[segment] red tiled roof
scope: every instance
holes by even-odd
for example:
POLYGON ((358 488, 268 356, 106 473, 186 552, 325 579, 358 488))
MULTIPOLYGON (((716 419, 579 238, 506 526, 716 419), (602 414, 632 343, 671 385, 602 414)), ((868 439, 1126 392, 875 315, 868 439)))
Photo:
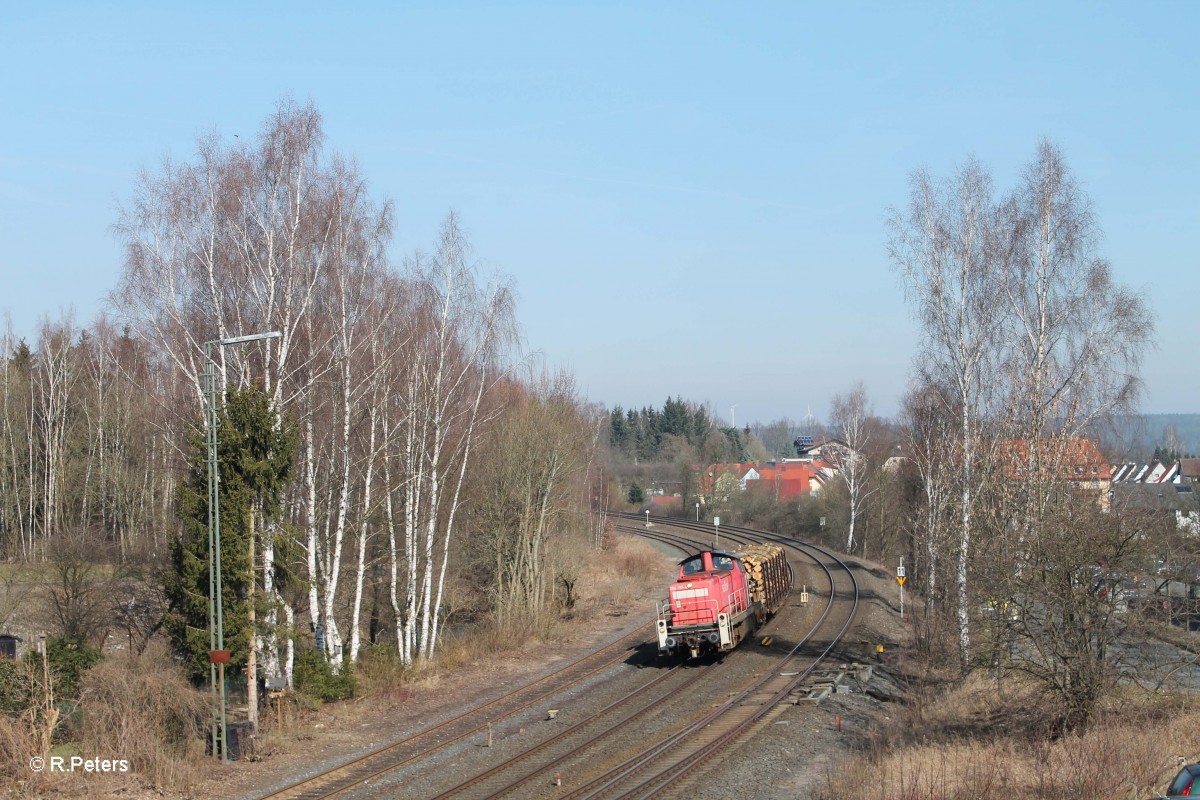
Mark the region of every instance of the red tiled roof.
POLYGON ((777 463, 773 465, 763 465, 757 468, 760 477, 758 481, 748 482, 748 488, 752 486, 755 492, 768 492, 776 495, 780 501, 788 501, 811 490, 811 481, 819 476, 812 464, 793 462, 791 463, 777 463))
MULTIPOLYGON (((1061 470, 1060 477, 1067 480, 1111 480, 1113 473, 1112 466, 1103 456, 1094 440, 1083 438, 1072 438, 1064 442, 1052 441, 1043 441, 1043 448, 1047 460, 1057 459, 1061 470), (1059 444, 1063 449, 1057 451, 1059 444)), ((1001 453, 1006 462, 1006 471, 1011 479, 1022 474, 1029 459, 1029 446, 1027 440, 1010 440, 1001 444, 1001 453)))

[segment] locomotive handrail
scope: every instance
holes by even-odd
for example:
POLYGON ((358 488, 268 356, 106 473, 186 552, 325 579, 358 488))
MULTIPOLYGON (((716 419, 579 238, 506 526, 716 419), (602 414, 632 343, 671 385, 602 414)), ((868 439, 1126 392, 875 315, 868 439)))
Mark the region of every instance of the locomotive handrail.
MULTIPOLYGON (((695 606, 710 606, 713 614, 711 624, 715 625, 717 616, 722 613, 727 613, 733 615, 739 614, 749 609, 748 596, 748 589, 744 587, 731 593, 731 602, 723 608, 719 604, 719 600, 710 598, 706 601, 695 600, 693 608, 681 610, 681 613, 696 614, 708 608, 701 609, 695 606), (740 596, 742 602, 738 602, 740 596)), ((669 614, 663 615, 659 607, 659 619, 673 619, 676 610, 671 606, 670 595, 665 602, 669 614)), ((656 601, 656 608, 661 601, 656 601)), ((695 623, 699 624, 710 624, 708 623, 695 623)))

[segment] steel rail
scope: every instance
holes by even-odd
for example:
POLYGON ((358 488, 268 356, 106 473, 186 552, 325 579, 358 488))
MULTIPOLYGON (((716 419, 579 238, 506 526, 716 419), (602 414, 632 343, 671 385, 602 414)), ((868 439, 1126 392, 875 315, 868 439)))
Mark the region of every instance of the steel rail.
POLYGON ((309 800, 335 796, 380 775, 400 768, 426 757, 434 750, 443 749, 486 730, 488 724, 510 717, 627 659, 629 653, 644 641, 644 624, 639 624, 634 630, 626 632, 598 648, 547 674, 452 716, 437 724, 306 778, 262 795, 261 800, 309 800), (425 750, 406 756, 398 755, 401 750, 418 746, 422 741, 460 725, 467 725, 467 730, 446 740, 437 742, 432 750, 425 750), (488 710, 517 700, 517 705, 494 717, 483 717, 488 710), (540 685, 548 685, 545 690, 525 700, 520 700, 518 696, 540 685), (571 677, 569 672, 584 669, 581 674, 571 677), (569 678, 565 682, 551 683, 557 679, 569 678), (480 717, 480 722, 473 722, 470 717, 480 717), (604 655, 614 650, 618 651, 614 656, 604 655))
MULTIPOLYGON (((556 767, 618 731, 631 720, 662 706, 692 687, 699 680, 708 674, 708 670, 697 672, 687 680, 657 697, 652 697, 647 704, 594 732, 568 750, 541 764, 501 786, 486 790, 482 795, 478 789, 480 785, 597 724, 604 717, 612 714, 648 690, 676 674, 681 667, 676 666, 571 727, 480 774, 436 796, 433 800, 444 800, 461 796, 496 798, 510 794, 539 776, 547 774, 556 767)), ((652 531, 619 524, 618 529, 665 542, 681 550, 703 550, 705 545, 666 531, 652 531)), ((744 535, 732 534, 734 540, 753 538, 744 535)))
MULTIPOLYGON (((577 734, 583 732, 599 720, 618 711, 658 685, 682 673, 682 666, 675 666, 665 671, 592 715, 485 772, 435 796, 432 800, 445 800, 463 795, 485 782, 577 734)), ((649 707, 639 707, 630 714, 624 715, 598 733, 590 735, 579 747, 587 747, 618 730, 636 716, 692 687, 703 673, 697 672, 678 686, 671 688, 665 695, 651 699, 649 707)), ((494 790, 489 790, 485 797, 495 797, 511 791, 553 768, 577 752, 578 747, 545 763, 539 764, 534 771, 529 772, 494 790)))
MULTIPOLYGON (((811 632, 784 657, 779 667, 739 693, 721 706, 659 743, 626 760, 562 797, 575 799, 603 797, 654 797, 718 750, 728 745, 745 733, 789 695, 797 685, 808 677, 842 639, 852 623, 857 612, 859 591, 856 579, 847 564, 830 551, 818 546, 739 526, 727 526, 729 532, 773 540, 808 554, 827 575, 830 586, 829 601, 811 632), (850 580, 852 592, 850 613, 825 648, 808 667, 794 676, 780 676, 780 670, 796 657, 799 650, 824 623, 832 611, 838 590, 832 569, 811 554, 816 553, 833 561, 850 580), (671 761, 620 794, 612 793, 620 783, 632 780, 663 757, 671 761), (671 755, 676 749, 684 752, 671 755)), ((658 523, 707 533, 709 525, 658 518, 658 523)))

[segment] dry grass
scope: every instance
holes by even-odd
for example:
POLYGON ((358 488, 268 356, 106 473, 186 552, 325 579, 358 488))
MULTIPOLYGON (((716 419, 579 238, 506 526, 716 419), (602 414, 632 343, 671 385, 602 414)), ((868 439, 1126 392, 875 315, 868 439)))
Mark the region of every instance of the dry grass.
POLYGON ((833 772, 819 796, 823 800, 840 800, 868 796, 901 800, 983 800, 1017 797, 1046 798, 1086 797, 1101 800, 1124 800, 1150 797, 1176 772, 1176 758, 1195 759, 1200 752, 1200 710, 1194 701, 1165 701, 1156 706, 1114 702, 1086 732, 1053 738, 1038 727, 1048 711, 1036 693, 1027 689, 999 691, 987 680, 975 678, 931 703, 916 702, 910 712, 876 737, 866 750, 833 772))
POLYGON ((610 537, 608 549, 593 555, 589 568, 580 576, 580 600, 574 612, 577 618, 587 619, 609 613, 649 613, 653 611, 653 599, 658 592, 665 596, 667 584, 672 580, 671 559, 651 545, 628 536, 610 537))
POLYGON ((191 688, 181 671, 162 650, 153 650, 135 659, 109 659, 91 668, 82 676, 79 706, 67 719, 59 719, 58 732, 72 740, 49 749, 50 732, 39 707, 16 716, 0 714, 0 786, 6 785, 10 797, 109 797, 143 785, 163 789, 183 789, 194 783, 205 758, 201 734, 209 715, 208 695, 191 688), (35 756, 48 760, 52 756, 129 761, 126 773, 88 774, 81 768, 73 773, 46 769, 37 773, 28 766, 35 756))
POLYGON ((83 677, 81 699, 83 712, 80 749, 85 756, 129 759, 131 773, 141 781, 155 786, 181 788, 190 784, 203 757, 203 734, 210 712, 208 695, 192 688, 179 668, 171 662, 163 650, 153 649, 136 659, 109 659, 89 670, 83 677))
POLYGON ((477 663, 482 658, 500 656, 533 643, 549 641, 563 634, 565 623, 586 628, 588 621, 607 615, 651 613, 656 592, 664 591, 671 574, 671 559, 648 544, 625 536, 613 536, 607 549, 600 553, 590 552, 588 568, 582 571, 577 586, 579 600, 560 624, 541 624, 536 621, 516 622, 505 625, 488 623, 445 634, 431 662, 417 662, 407 667, 402 665, 393 645, 381 645, 366 649, 358 666, 358 696, 405 696, 413 686, 427 684, 438 675, 477 663))
POLYGON ((424 673, 453 670, 473 663, 485 658, 512 651, 527 642, 540 640, 541 634, 534 624, 522 625, 513 624, 508 626, 482 625, 445 638, 438 647, 433 663, 413 665, 419 673, 416 677, 425 677, 424 673))
POLYGON ((0 714, 0 779, 0 784, 8 784, 18 796, 24 795, 31 796, 47 791, 55 782, 49 774, 33 772, 29 767, 30 759, 43 753, 41 728, 35 723, 32 715, 28 714, 16 718, 0 714))

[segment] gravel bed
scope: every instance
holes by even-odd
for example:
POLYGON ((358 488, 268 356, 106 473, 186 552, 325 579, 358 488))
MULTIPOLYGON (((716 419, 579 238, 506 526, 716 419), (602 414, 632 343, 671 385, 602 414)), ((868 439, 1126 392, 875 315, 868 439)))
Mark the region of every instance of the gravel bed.
MULTIPOLYGON (((594 624, 591 639, 552 650, 546 645, 534 645, 494 663, 483 662, 435 681, 412 695, 389 703, 374 697, 366 707, 356 704, 323 713, 309 742, 285 742, 263 762, 227 768, 221 795, 251 799, 372 750, 450 716, 504 689, 529 681, 615 637, 622 630, 633 630, 629 617, 609 619, 603 631, 594 624)), ((830 770, 888 710, 865 686, 854 686, 852 693, 831 695, 823 704, 787 706, 687 786, 688 800, 730 797, 730 786, 752 787, 754 798, 808 797, 827 778, 830 770)), ((491 749, 482 735, 401 772, 362 787, 346 797, 429 798, 544 740, 563 725, 571 725, 646 682, 661 666, 654 660, 654 644, 649 635, 647 645, 627 661, 592 677, 587 683, 547 702, 546 706, 496 723, 491 749), (549 707, 559 711, 556 721, 546 720, 549 707)), ((607 764, 632 755, 721 703, 754 678, 775 667, 781 654, 811 625, 825 601, 814 591, 807 607, 800 607, 797 594, 754 640, 722 658, 688 666, 701 673, 697 686, 653 713, 636 718, 598 745, 554 768, 563 774, 563 788, 553 787, 551 774, 526 788, 524 797, 557 797, 607 764), (776 639, 772 647, 760 647, 756 640, 769 633, 776 639)), ((882 568, 860 565, 859 578, 866 599, 846 646, 837 658, 848 662, 874 659, 874 643, 883 643, 889 651, 905 637, 895 606, 896 584, 882 568)), ((875 673, 873 694, 888 697, 885 674, 875 673)), ((813 587, 815 575, 800 569, 795 582, 813 587)), ((645 600, 648 609, 663 587, 651 587, 645 600)), ((192 796, 211 796, 212 782, 192 796)))
MULTIPOLYGON (((861 591, 860 611, 842 646, 830 658, 831 665, 871 665, 869 679, 860 682, 851 670, 844 684, 848 692, 831 694, 818 704, 804 702, 783 706, 745 738, 671 790, 667 797, 705 800, 731 797, 743 792, 758 800, 789 800, 813 797, 830 778, 833 768, 867 738, 873 727, 887 722, 890 702, 900 700, 900 689, 892 679, 890 668, 874 653, 877 643, 885 646, 884 660, 909 637, 899 618, 897 583, 879 567, 844 558, 854 569, 861 591)), ((823 601, 813 600, 798 616, 789 608, 787 627, 809 625, 823 601)))

